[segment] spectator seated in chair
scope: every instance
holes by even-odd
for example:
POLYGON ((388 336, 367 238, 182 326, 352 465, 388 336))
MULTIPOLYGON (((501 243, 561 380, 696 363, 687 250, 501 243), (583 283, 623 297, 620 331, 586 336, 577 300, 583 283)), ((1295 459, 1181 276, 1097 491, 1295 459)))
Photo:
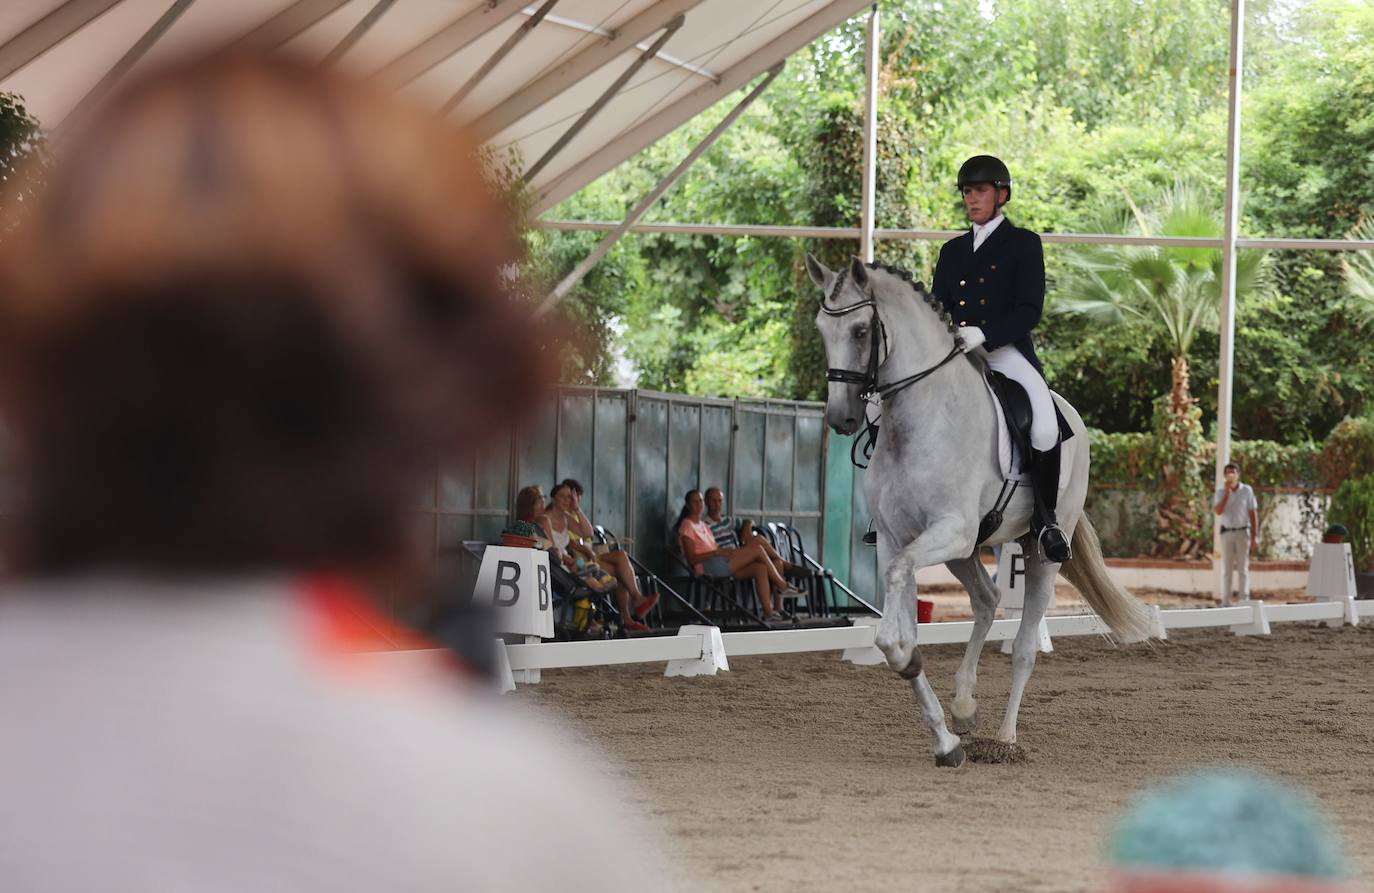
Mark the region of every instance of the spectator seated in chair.
POLYGON ((521 489, 517 495, 516 506, 516 518, 501 532, 500 545, 548 550, 554 559, 550 567, 557 603, 566 601, 567 624, 578 635, 597 638, 603 634, 603 623, 595 616, 598 612, 594 601, 598 596, 614 594, 614 580, 589 565, 584 572, 578 573, 575 563, 570 567, 563 565, 562 556, 552 551, 553 542, 547 526, 547 517, 543 511, 545 503, 542 488, 532 485, 521 489))
POLYGON ((548 549, 551 544, 551 537, 542 522, 544 503, 542 489, 537 485, 523 487, 517 495, 516 508, 516 518, 501 532, 501 545, 548 549))
POLYGON ((541 518, 543 528, 547 531, 559 560, 597 591, 614 591, 624 628, 629 631, 643 632, 649 628, 643 621, 658 600, 658 595, 645 596, 641 592, 633 569, 624 553, 610 552, 598 557, 588 544, 583 542, 579 520, 586 524, 586 538, 590 538, 593 529, 580 508, 575 492, 567 481, 555 486, 552 492, 553 503, 546 515, 541 518), (613 554, 618 558, 602 562, 597 560, 613 554))
POLYGON ((766 620, 783 620, 782 600, 803 595, 786 581, 757 538, 748 545, 732 548, 720 548, 710 526, 703 519, 705 504, 701 491, 693 489, 688 492, 677 523, 676 533, 683 558, 698 576, 727 577, 754 582, 766 620))
POLYGON ((807 576, 804 569, 783 559, 766 537, 756 531, 752 520, 724 515, 724 493, 719 487, 710 487, 705 492, 706 522, 710 528, 718 548, 729 549, 757 542, 784 577, 807 576))

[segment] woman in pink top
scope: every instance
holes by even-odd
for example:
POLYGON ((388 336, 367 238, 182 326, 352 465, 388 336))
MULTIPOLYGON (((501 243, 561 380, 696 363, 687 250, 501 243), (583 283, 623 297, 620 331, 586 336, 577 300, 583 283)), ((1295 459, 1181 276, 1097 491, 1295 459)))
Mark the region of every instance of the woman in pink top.
POLYGON ((693 489, 686 494, 677 529, 679 544, 684 559, 692 565, 696 574, 720 577, 730 576, 742 580, 754 580, 766 620, 784 620, 781 610, 783 598, 799 596, 803 593, 789 585, 771 561, 759 542, 736 548, 719 548, 709 526, 703 521, 704 501, 701 491, 693 489))

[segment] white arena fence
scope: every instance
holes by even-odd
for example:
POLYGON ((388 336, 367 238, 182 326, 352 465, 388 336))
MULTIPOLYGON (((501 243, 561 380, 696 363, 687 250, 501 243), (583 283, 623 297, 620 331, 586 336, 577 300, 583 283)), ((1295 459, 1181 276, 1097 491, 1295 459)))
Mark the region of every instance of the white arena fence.
MULTIPOLYGON (((884 660, 874 643, 877 618, 861 618, 848 627, 722 633, 716 626, 683 626, 675 636, 572 642, 534 642, 499 645, 502 691, 512 690, 516 683, 538 683, 540 670, 664 662, 667 676, 711 675, 728 669, 730 657, 842 650, 844 660, 871 665, 884 660)), ((1228 607, 1162 610, 1154 605, 1155 635, 1165 640, 1170 629, 1229 628, 1237 635, 1266 635, 1274 623, 1321 622, 1330 627, 1359 624, 1362 619, 1374 618, 1374 600, 1345 599, 1307 603, 1268 605, 1261 601, 1249 601, 1228 607)), ((1110 634, 1107 625, 1096 615, 1050 615, 1041 620, 1040 641, 1042 650, 1051 650, 1054 637, 1110 634)), ((917 637, 922 646, 968 643, 974 625, 971 620, 920 624, 917 637)), ((995 620, 987 638, 989 642, 1014 639, 1022 621, 1018 619, 995 620)))

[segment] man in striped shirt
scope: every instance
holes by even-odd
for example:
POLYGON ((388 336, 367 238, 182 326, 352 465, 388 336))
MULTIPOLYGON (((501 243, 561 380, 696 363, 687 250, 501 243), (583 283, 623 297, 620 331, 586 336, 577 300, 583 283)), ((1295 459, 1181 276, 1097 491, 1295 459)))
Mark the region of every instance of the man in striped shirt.
POLYGON ((723 514, 724 502, 723 491, 717 487, 710 487, 705 491, 706 515, 705 520, 714 537, 718 548, 725 549, 732 549, 753 541, 756 535, 769 558, 773 561, 784 576, 795 575, 801 572, 800 568, 784 560, 766 537, 755 533, 753 521, 749 519, 739 519, 723 514))

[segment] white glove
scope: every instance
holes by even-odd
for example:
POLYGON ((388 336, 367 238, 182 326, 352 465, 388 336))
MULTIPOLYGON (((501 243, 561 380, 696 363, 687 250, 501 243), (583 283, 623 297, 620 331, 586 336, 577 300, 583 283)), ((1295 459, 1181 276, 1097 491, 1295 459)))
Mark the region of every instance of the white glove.
POLYGON ((980 346, 986 341, 986 336, 981 328, 972 326, 961 326, 957 328, 956 335, 961 344, 963 351, 967 353, 980 346))

